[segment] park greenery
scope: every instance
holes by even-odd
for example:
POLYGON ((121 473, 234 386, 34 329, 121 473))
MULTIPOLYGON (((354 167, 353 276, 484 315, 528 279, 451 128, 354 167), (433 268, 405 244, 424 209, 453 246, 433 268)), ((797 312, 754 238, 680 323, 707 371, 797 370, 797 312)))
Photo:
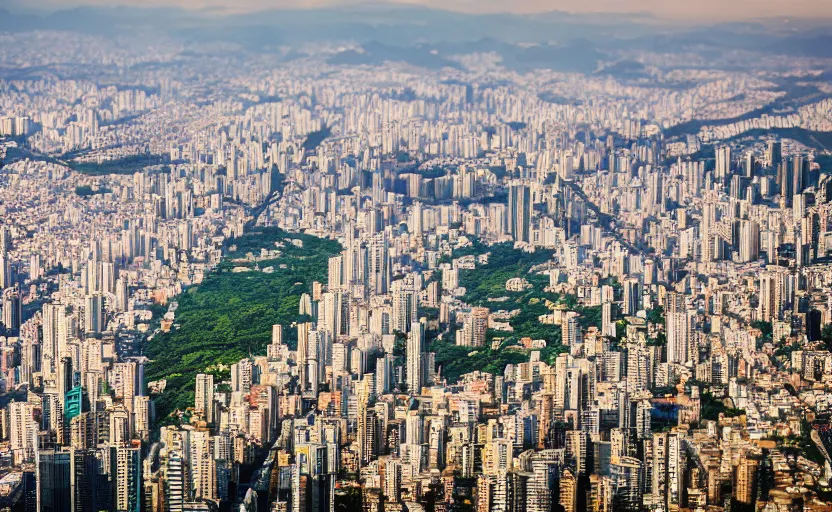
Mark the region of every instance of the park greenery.
POLYGON ((770 322, 757 320, 750 323, 750 325, 752 328, 760 330, 761 336, 757 341, 757 348, 760 349, 764 344, 773 342, 773 324, 770 322))
POLYGON ((85 185, 75 187, 75 192, 79 197, 86 198, 99 194, 104 194, 113 192, 112 190, 102 187, 94 190, 92 187, 85 185))
POLYGON ((801 422, 800 432, 786 437, 775 435, 770 436, 772 440, 776 441, 778 445, 778 449, 787 454, 794 456, 803 456, 809 460, 823 466, 826 460, 818 447, 811 438, 812 425, 804 419, 801 422))
POLYGON ((832 324, 828 324, 822 328, 821 335, 821 340, 825 345, 828 350, 832 351, 832 324))
POLYGON ((170 163, 168 158, 162 155, 146 154, 141 154, 100 162, 81 162, 73 160, 68 162, 69 167, 82 174, 97 176, 113 174, 133 174, 142 170, 146 167, 170 163))
POLYGON ((539 317, 551 313, 550 305, 554 304, 579 313, 579 323, 583 329, 591 326, 600 327, 601 317, 601 307, 582 307, 573 295, 562 295, 545 290, 549 283, 548 275, 533 272, 534 268, 551 260, 553 252, 544 250, 528 253, 516 249, 510 244, 498 244, 486 246, 475 239, 470 246, 454 251, 454 258, 470 255, 488 254, 488 263, 473 270, 460 270, 459 284, 466 289, 463 301, 473 306, 486 307, 493 311, 505 310, 515 312, 508 322, 513 331, 488 330, 486 347, 464 347, 455 345, 453 331, 433 342, 429 348, 436 354, 436 364, 441 370, 442 376, 452 383, 463 374, 475 371, 502 374, 507 365, 529 361, 529 352, 520 346, 520 339, 546 340, 546 347, 541 350, 540 359, 552 365, 559 354, 569 350, 563 345, 560 325, 540 323, 539 317), (533 287, 520 292, 508 292, 505 287, 506 281, 517 277, 525 278, 533 287), (492 343, 499 338, 500 343, 492 348, 492 343))
MULTIPOLYGON (((145 345, 145 355, 151 360, 146 369, 146 380, 151 381, 166 379, 166 391, 154 398, 158 419, 165 419, 171 412, 193 406, 195 375, 201 372, 213 373, 219 378, 227 378, 229 365, 249 355, 262 355, 270 340, 272 324, 281 324, 288 327, 299 319, 298 307, 302 293, 310 293, 314 281, 325 282, 328 258, 342 250, 337 242, 300 234, 291 234, 275 228, 259 228, 229 243, 235 250, 229 251, 221 264, 199 286, 188 289, 178 300, 178 308, 175 313, 175 326, 170 332, 157 335, 145 345), (259 256, 261 248, 281 250, 281 255, 276 259, 256 261, 241 261, 248 253, 259 256), (247 272, 234 272, 235 267, 247 267, 247 272), (292 240, 301 242, 303 246, 293 245, 292 240), (270 267, 273 271, 269 273, 261 271, 270 267)), ((296 343, 296 329, 286 328, 283 335, 290 346, 296 343)))
POLYGON ((732 418, 745 415, 746 410, 726 406, 722 398, 718 398, 708 392, 705 392, 700 395, 701 403, 701 419, 706 420, 718 421, 720 414, 727 418, 732 418))
MULTIPOLYGON (((229 365, 247 356, 262 354, 269 342, 272 324, 289 326, 300 320, 298 310, 301 294, 310 293, 313 281, 326 282, 328 258, 341 250, 339 243, 307 235, 291 234, 275 228, 258 228, 244 236, 229 242, 229 249, 222 263, 198 286, 189 289, 179 298, 173 330, 157 335, 146 344, 145 354, 151 360, 146 369, 147 381, 166 380, 166 390, 154 398, 158 419, 163 420, 176 410, 183 411, 193 405, 196 373, 212 373, 219 379, 228 379, 229 365), (280 257, 255 261, 262 249, 280 250, 280 257)), ((488 330, 486 347, 461 347, 454 344, 454 327, 443 333, 429 332, 430 350, 436 353, 436 364, 449 382, 455 382, 462 374, 478 370, 501 375, 508 364, 518 364, 529 360, 529 352, 519 344, 522 337, 546 341, 546 347, 541 350, 541 360, 553 364, 557 355, 568 350, 561 342, 561 326, 540 323, 539 317, 552 312, 550 305, 555 304, 580 314, 581 327, 600 326, 601 308, 580 306, 575 297, 546 291, 548 275, 534 273, 534 267, 551 260, 551 252, 524 253, 507 244, 488 246, 475 242, 472 246, 456 251, 453 257, 489 253, 488 263, 460 273, 460 284, 468 289, 462 299, 468 304, 516 312, 509 322, 512 332, 488 330), (522 292, 506 292, 504 283, 512 277, 524 277, 534 286, 522 292), (497 302, 493 298, 507 298, 497 302)), ((296 342, 296 329, 284 330, 285 340, 292 348, 296 342)), ((420 313, 433 318, 439 313, 423 309, 420 313)), ((398 352, 403 356, 405 339, 403 335, 398 352)))
POLYGON ((664 308, 661 306, 657 306, 647 311, 646 320, 650 331, 651 331, 660 327, 663 329, 657 331, 655 337, 650 337, 648 340, 648 345, 655 346, 664 346, 667 342, 665 331, 663 330, 666 323, 664 308))

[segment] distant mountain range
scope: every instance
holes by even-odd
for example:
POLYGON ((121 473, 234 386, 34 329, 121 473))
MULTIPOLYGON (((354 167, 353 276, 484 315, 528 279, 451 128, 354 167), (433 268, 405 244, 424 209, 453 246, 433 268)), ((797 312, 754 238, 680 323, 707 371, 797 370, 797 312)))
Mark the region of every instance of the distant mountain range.
MULTIPOLYGON (((346 51, 332 57, 331 62, 350 64, 372 64, 387 60, 400 60, 428 68, 458 65, 446 57, 452 54, 491 51, 499 53, 507 65, 518 70, 546 67, 568 71, 593 72, 608 53, 621 49, 652 50, 662 53, 684 52, 708 55, 734 50, 794 56, 832 58, 832 21, 814 20, 785 23, 780 19, 745 23, 728 23, 706 26, 666 22, 647 15, 574 14, 553 12, 535 15, 495 14, 468 14, 411 6, 386 5, 302 10, 274 10, 248 14, 219 15, 215 12, 174 9, 115 7, 82 7, 45 14, 35 14, 0 8, 0 31, 62 30, 109 36, 129 34, 162 34, 195 44, 228 41, 252 51, 270 51, 278 46, 298 47, 302 44, 351 41, 363 45, 362 51, 346 51)), ((612 68, 606 72, 634 73, 630 65, 626 69, 612 68)))

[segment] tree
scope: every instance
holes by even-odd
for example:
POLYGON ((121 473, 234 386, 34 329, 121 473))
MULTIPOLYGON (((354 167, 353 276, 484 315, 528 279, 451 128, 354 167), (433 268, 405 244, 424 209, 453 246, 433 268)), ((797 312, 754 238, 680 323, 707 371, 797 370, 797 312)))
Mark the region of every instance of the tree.
POLYGON ((361 487, 357 486, 350 486, 340 489, 335 495, 334 510, 339 511, 348 512, 359 511, 363 509, 363 496, 361 487))
POLYGON ((665 325, 664 307, 660 306, 656 306, 655 308, 651 309, 647 313, 647 322, 657 325, 665 325))

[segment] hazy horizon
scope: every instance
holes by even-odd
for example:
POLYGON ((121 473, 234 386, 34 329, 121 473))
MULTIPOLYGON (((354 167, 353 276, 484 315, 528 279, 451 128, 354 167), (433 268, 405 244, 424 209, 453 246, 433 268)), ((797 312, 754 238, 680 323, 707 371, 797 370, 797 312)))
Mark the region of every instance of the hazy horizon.
POLYGON ((494 13, 530 14, 559 11, 575 14, 611 14, 646 15, 669 19, 697 21, 738 21, 765 18, 832 18, 832 11, 826 2, 819 0, 794 0, 788 4, 775 0, 702 0, 695 2, 648 0, 623 1, 619 0, 602 0, 590 3, 577 0, 448 0, 377 0, 371 1, 351 0, 107 0, 0 0, 0 6, 32 11, 52 11, 83 6, 108 7, 180 8, 189 10, 208 11, 219 14, 235 14, 277 9, 311 9, 353 6, 416 6, 475 14, 494 13))

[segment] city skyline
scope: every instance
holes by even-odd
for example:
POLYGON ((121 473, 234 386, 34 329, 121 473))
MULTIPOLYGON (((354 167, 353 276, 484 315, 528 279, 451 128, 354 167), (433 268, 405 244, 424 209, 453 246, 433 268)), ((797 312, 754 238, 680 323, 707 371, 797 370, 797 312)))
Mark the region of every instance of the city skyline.
MULTIPOLYGON (((666 18, 658 2, 634 4, 652 15, 472 14, 425 8, 362 7, 224 13, 159 1, 143 8, 0 11, 0 512, 830 512, 832 498, 832 21, 715 22, 710 1, 684 7, 710 16, 705 22, 666 18)), ((727 2, 719 14, 751 16, 750 3, 727 2)), ((452 2, 439 7, 486 11, 502 6, 452 2)), ((595 6, 610 11, 625 4, 611 1, 595 6)), ((519 11, 543 4, 511 4, 519 11)))

